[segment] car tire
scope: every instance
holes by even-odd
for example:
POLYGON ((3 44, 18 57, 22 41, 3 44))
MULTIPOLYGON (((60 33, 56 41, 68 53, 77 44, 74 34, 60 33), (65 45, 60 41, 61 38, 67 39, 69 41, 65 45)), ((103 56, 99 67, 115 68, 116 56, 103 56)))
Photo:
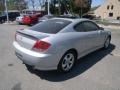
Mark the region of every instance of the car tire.
POLYGON ((109 47, 111 39, 110 35, 106 40, 104 44, 104 49, 107 49, 109 47))
POLYGON ((5 23, 5 20, 2 20, 1 23, 5 23))
POLYGON ((24 25, 22 23, 18 22, 19 25, 24 25))
POLYGON ((67 51, 62 57, 58 65, 58 67, 57 71, 60 72, 64 72, 62 73, 68 72, 72 69, 75 64, 76 60, 77 60, 77 56, 75 52, 71 50, 69 51, 67 51))

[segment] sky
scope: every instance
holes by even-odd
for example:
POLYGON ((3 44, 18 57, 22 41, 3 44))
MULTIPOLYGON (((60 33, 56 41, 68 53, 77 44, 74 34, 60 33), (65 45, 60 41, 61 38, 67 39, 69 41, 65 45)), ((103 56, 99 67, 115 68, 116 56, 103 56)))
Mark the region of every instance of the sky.
MULTIPOLYGON (((104 0, 92 0, 92 7, 100 5, 104 3, 106 1, 104 0)), ((39 7, 39 2, 36 2, 35 5, 37 7, 39 7)), ((32 8, 31 3, 29 3, 30 5, 29 4, 30 7, 28 8, 32 8)), ((37 1, 39 0, 34 0, 37 1)), ((28 0, 28 1, 29 1, 30 0, 28 0)), ((41 0, 41 1, 42 1, 43 0, 41 0)))
POLYGON ((92 0, 92 7, 100 5, 104 3, 106 1, 104 0, 92 0))

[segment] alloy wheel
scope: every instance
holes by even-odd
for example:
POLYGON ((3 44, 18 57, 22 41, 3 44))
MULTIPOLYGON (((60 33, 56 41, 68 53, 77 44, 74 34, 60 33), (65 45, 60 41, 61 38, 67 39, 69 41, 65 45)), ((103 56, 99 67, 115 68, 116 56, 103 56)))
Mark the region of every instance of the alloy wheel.
POLYGON ((73 67, 75 60, 75 58, 73 54, 71 53, 69 53, 65 55, 62 62, 62 68, 64 71, 68 71, 73 67))
POLYGON ((105 43, 105 48, 108 48, 110 43, 110 38, 107 38, 106 42, 105 43))

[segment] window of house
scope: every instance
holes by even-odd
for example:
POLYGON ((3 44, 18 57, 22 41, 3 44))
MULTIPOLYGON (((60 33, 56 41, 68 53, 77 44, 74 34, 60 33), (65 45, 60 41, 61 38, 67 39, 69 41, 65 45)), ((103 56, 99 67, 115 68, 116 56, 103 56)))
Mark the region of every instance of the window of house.
POLYGON ((113 17, 113 13, 109 13, 109 17, 113 17))
POLYGON ((108 4, 107 9, 109 9, 109 5, 108 4))
POLYGON ((116 18, 118 19, 116 20, 120 20, 120 16, 116 18))
POLYGON ((112 4, 111 8, 113 11, 114 6, 112 4))

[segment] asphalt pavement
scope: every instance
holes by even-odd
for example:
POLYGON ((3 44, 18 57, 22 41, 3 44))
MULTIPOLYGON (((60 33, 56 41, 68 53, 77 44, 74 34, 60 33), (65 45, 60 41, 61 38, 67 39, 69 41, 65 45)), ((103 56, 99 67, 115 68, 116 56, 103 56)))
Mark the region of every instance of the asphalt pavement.
POLYGON ((74 68, 71 72, 64 74, 57 73, 56 71, 42 71, 34 70, 29 67, 24 65, 14 54, 14 49, 12 44, 14 40, 15 32, 16 30, 26 28, 27 26, 20 25, 16 25, 12 24, 13 25, 4 24, 0 24, 0 90, 120 90, 120 30, 111 30, 112 34, 112 41, 110 46, 108 50, 99 50, 92 53, 84 57, 79 60, 74 68))

